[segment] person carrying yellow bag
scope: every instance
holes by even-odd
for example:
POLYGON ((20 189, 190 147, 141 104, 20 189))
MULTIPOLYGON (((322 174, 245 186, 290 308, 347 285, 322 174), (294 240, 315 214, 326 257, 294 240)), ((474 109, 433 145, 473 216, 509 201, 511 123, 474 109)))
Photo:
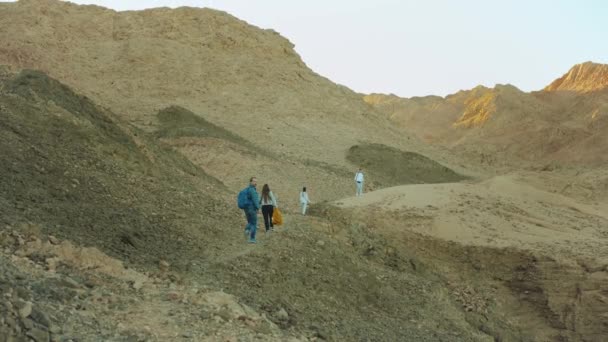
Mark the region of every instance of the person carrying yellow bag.
POLYGON ((268 184, 264 184, 261 195, 260 199, 260 203, 265 226, 265 233, 269 233, 273 230, 274 222, 273 215, 275 211, 278 211, 276 199, 272 191, 270 191, 268 184))

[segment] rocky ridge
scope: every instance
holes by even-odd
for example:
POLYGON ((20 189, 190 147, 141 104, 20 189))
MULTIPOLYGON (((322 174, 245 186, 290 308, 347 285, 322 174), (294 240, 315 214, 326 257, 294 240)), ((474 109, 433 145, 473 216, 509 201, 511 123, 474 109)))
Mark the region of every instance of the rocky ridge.
POLYGON ((565 91, 570 91, 580 93, 584 93, 602 90, 608 88, 608 65, 590 62, 585 62, 574 66, 565 74, 561 77, 557 79, 542 90, 546 92, 565 91))
POLYGON ((585 63, 574 67, 567 74, 539 92, 526 93, 510 85, 498 85, 493 88, 479 86, 471 90, 463 91, 444 97, 431 97, 406 99, 378 94, 364 96, 364 100, 383 112, 404 130, 428 142, 449 147, 483 163, 489 162, 485 156, 492 155, 504 161, 504 165, 525 163, 534 165, 554 162, 568 164, 600 165, 608 161, 607 157, 598 151, 607 147, 605 140, 608 114, 608 92, 605 88, 607 65, 585 63))

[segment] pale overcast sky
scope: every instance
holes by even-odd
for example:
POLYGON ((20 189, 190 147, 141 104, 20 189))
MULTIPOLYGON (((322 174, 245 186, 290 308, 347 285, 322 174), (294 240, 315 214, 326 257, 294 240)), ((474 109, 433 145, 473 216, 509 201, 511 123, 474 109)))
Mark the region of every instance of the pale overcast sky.
POLYGON ((608 63, 608 1, 602 0, 376 0, 317 0, 297 1, 275 0, 97 0, 85 1, 75 0, 74 3, 99 5, 119 10, 128 10, 167 6, 172 7, 186 6, 209 7, 226 11, 256 26, 275 29, 294 43, 297 51, 310 68, 336 82, 362 93, 378 92, 392 93, 405 97, 435 94, 444 95, 479 85, 493 86, 497 83, 510 83, 523 90, 538 90, 563 74, 574 64, 589 61, 608 63))

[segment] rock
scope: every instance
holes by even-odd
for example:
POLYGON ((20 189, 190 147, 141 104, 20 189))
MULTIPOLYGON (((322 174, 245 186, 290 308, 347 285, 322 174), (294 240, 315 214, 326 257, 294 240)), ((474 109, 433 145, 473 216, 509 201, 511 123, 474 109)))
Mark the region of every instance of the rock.
POLYGON ((90 278, 85 280, 84 285, 88 288, 93 288, 98 286, 102 283, 101 282, 99 279, 95 278, 90 278))
POLYGON ((24 318, 26 319, 22 319, 22 323, 26 330, 30 330, 33 329, 34 325, 34 321, 28 318, 24 318))
POLYGON ((27 332, 27 336, 33 339, 34 341, 39 342, 49 342, 50 338, 48 331, 35 327, 33 329, 27 332))
POLYGON ((47 270, 51 271, 55 271, 60 261, 61 260, 57 257, 50 257, 52 258, 48 258, 44 261, 46 262, 47 270))
POLYGON ((62 331, 61 327, 56 324, 52 324, 52 322, 48 328, 49 332, 53 334, 57 335, 62 333, 62 331))
POLYGON ((164 272, 168 271, 170 266, 170 265, 167 261, 163 260, 160 260, 159 263, 159 269, 164 272))
POLYGON ((2 303, 3 308, 7 311, 11 311, 13 308, 13 306, 11 302, 7 300, 2 303))
POLYGON ((19 300, 17 303, 17 307, 19 315, 21 318, 25 318, 29 316, 31 314, 33 305, 32 302, 19 300))
POLYGON ((81 287, 80 284, 73 279, 67 276, 66 276, 62 279, 61 284, 63 286, 71 288, 79 288, 81 287))
POLYGON ((317 243, 318 246, 324 246, 325 244, 326 243, 322 240, 318 240, 317 243))
POLYGON ((59 245, 60 243, 59 239, 58 239, 54 236, 53 235, 49 235, 48 238, 49 242, 54 245, 59 245))
POLYGON ((13 317, 8 316, 8 317, 5 318, 5 324, 11 329, 15 328, 17 325, 17 323, 13 317))
POLYGON ((48 316, 37 308, 33 308, 31 315, 31 318, 36 322, 47 328, 51 327, 51 321, 48 316))
POLYGON ((167 293, 166 297, 168 301, 177 301, 181 300, 182 296, 177 292, 173 291, 167 293))
POLYGON ((206 320, 212 317, 212 313, 205 309, 202 309, 199 314, 199 316, 202 320, 206 320))
POLYGON ((276 318, 282 321, 287 321, 289 318, 289 316, 287 312, 284 308, 282 308, 276 312, 275 315, 276 318))
POLYGON ((137 280, 132 283, 132 287, 133 289, 138 290, 142 288, 144 283, 140 280, 137 280))

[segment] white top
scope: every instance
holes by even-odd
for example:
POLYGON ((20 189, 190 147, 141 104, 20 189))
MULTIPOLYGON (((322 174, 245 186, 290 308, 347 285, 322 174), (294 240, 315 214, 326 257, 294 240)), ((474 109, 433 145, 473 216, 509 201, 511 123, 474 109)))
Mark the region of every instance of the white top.
POLYGON ((269 192, 268 200, 266 202, 264 199, 262 194, 260 194, 260 204, 263 205, 272 205, 275 207, 277 207, 277 202, 275 197, 272 191, 269 192))
POLYGON ((360 171, 356 173, 355 176, 354 180, 357 182, 363 182, 364 180, 364 176, 363 172, 360 171))
POLYGON ((300 203, 302 204, 306 203, 306 204, 310 203, 310 201, 307 192, 300 192, 300 203))

